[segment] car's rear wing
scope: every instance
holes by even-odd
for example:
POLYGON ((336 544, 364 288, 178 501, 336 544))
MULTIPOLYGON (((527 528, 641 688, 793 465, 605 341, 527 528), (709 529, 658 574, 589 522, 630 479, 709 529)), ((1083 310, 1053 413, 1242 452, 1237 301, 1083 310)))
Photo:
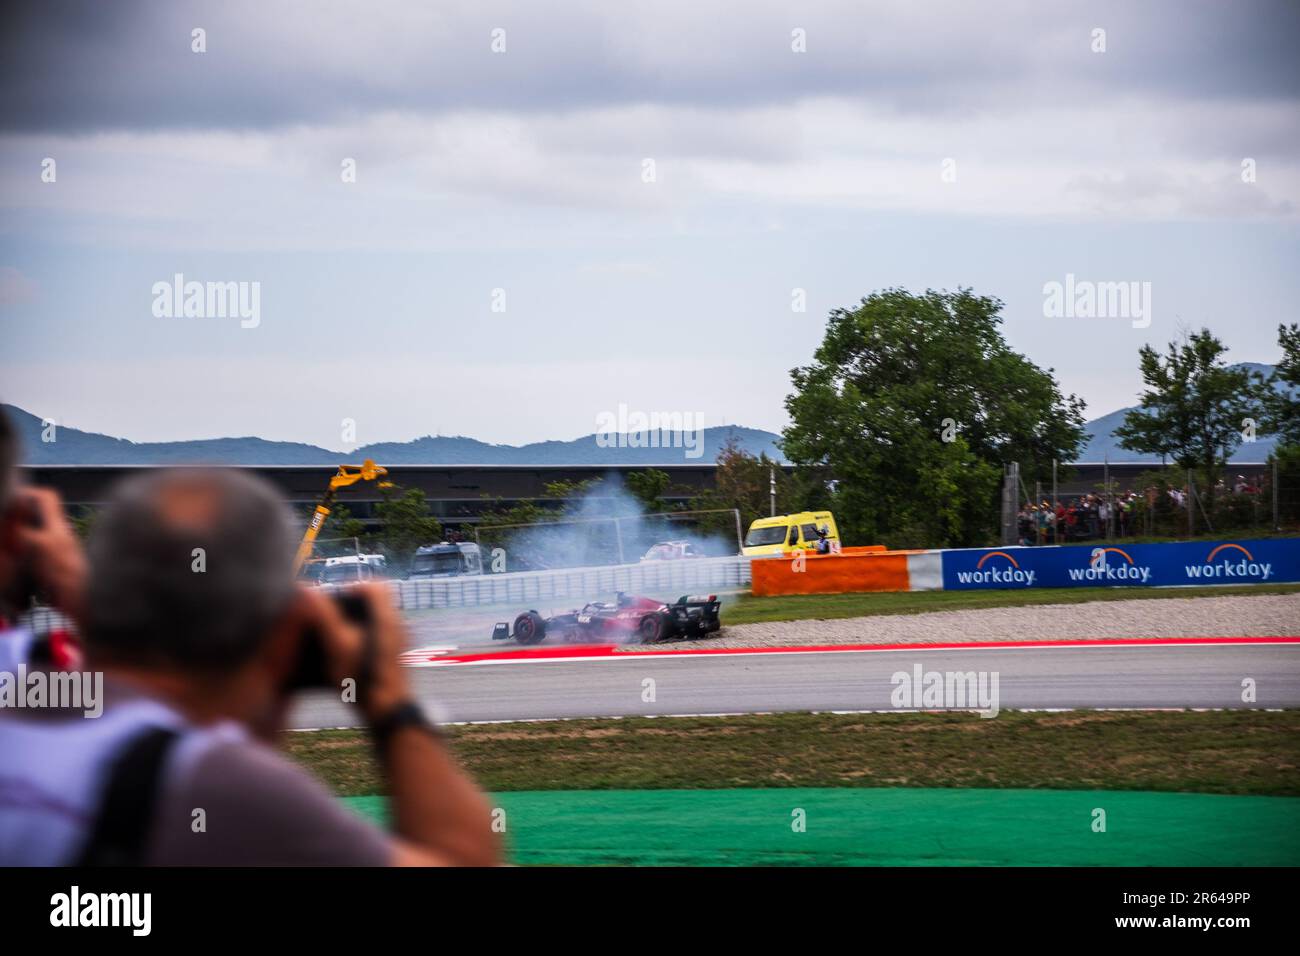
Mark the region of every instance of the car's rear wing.
POLYGON ((697 620, 714 621, 719 620, 720 610, 720 602, 715 595, 683 595, 674 604, 669 606, 669 612, 682 621, 693 618, 697 620))

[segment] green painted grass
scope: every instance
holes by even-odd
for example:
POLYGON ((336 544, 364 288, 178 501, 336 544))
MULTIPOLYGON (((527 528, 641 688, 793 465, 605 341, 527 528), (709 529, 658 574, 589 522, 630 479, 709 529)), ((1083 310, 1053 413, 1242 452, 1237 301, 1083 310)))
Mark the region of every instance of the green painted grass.
MULTIPOLYGON (((1300 798, 1101 791, 786 788, 782 789, 511 792, 492 795, 493 806, 504 809, 509 859, 521 865, 642 865, 705 866, 789 865, 912 866, 1300 866, 1300 798), (1105 811, 1105 832, 1094 832, 1097 809, 1105 811), (797 833, 792 825, 801 810, 807 829, 797 833)), ((385 820, 385 797, 345 797, 346 804, 372 819, 385 820)))
POLYGON ((1138 600, 1243 595, 1286 594, 1300 593, 1300 584, 1278 584, 1217 587, 1155 588, 1105 588, 889 592, 764 597, 741 595, 723 604, 722 617, 723 625, 810 619, 831 619, 878 615, 913 614, 940 611, 1082 603, 1097 601, 1138 600))

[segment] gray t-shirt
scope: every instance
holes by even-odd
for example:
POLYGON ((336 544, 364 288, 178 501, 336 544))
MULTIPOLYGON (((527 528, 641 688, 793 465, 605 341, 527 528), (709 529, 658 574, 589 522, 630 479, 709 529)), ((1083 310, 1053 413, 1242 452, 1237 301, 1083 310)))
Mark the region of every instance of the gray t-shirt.
POLYGON ((228 865, 388 865, 393 857, 393 842, 385 832, 345 808, 316 778, 230 720, 196 727, 168 705, 106 680, 106 700, 101 716, 86 720, 81 712, 46 709, 0 712, 0 865, 56 865, 77 859, 101 811, 113 767, 134 741, 152 728, 168 728, 176 734, 158 771, 158 797, 143 851, 143 862, 155 865, 223 866, 228 865))
POLYGON ((392 844, 387 834, 344 807, 314 777, 267 746, 247 739, 219 743, 207 748, 178 774, 168 775, 144 860, 147 864, 167 866, 352 866, 386 866, 392 859, 392 844), (196 833, 198 819, 202 819, 205 829, 196 833))

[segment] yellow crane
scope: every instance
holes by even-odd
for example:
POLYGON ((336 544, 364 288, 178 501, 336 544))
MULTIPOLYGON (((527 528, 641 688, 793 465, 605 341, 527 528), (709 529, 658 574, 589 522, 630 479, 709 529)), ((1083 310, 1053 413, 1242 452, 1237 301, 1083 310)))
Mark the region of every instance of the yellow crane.
MULTIPOLYGON (((370 459, 366 459, 361 466, 341 465, 335 475, 331 477, 328 487, 319 502, 305 532, 296 556, 294 568, 295 575, 299 572, 311 554, 317 537, 332 509, 337 492, 341 489, 363 481, 373 481, 387 475, 387 469, 377 465, 370 459)), ((381 488, 393 487, 392 482, 379 481, 377 486, 381 488)))

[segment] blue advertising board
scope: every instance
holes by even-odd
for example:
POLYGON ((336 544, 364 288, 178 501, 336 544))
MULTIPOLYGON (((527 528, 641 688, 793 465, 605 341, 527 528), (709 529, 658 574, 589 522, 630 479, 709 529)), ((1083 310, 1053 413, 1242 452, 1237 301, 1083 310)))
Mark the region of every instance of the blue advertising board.
POLYGON ((942 552, 943 589, 949 590, 1034 588, 1223 585, 1300 581, 1300 537, 1250 540, 1119 545, 1102 544, 950 550, 942 552))

